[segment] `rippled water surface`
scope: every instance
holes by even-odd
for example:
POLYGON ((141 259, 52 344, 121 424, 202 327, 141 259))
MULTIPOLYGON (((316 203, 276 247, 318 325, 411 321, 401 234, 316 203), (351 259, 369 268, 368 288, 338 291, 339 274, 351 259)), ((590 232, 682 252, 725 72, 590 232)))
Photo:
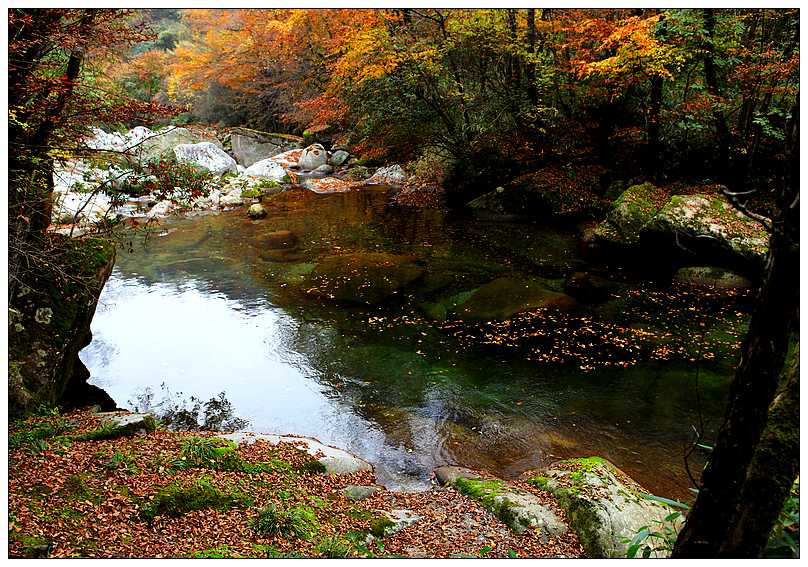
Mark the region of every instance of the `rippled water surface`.
MULTIPOLYGON (((580 255, 572 233, 510 220, 452 216, 439 211, 409 211, 386 207, 386 191, 376 188, 328 197, 293 191, 265 204, 271 215, 262 221, 251 221, 240 211, 163 222, 162 235, 132 241, 132 252, 122 248, 93 320, 93 342, 80 354, 97 383, 123 407, 132 407, 149 391, 158 398, 168 390, 179 400, 192 396, 205 400, 224 392, 239 417, 249 420, 248 430, 304 434, 352 451, 375 464, 380 482, 394 488, 421 489, 428 485, 431 469, 444 463, 461 464, 510 477, 562 457, 600 455, 609 458, 655 493, 682 498, 689 496, 683 457, 694 426, 716 427, 737 349, 731 341, 747 317, 735 298, 712 298, 705 309, 716 309, 700 322, 692 314, 704 312, 703 298, 687 294, 668 297, 669 285, 642 282, 600 265, 601 272, 623 283, 611 301, 594 306, 578 306, 564 315, 547 312, 513 325, 526 340, 514 339, 514 332, 502 326, 461 324, 432 308, 498 278, 542 278, 551 287, 571 272, 592 268, 580 255), (333 274, 333 291, 325 279, 312 279, 330 255, 372 259, 403 258, 415 271, 404 285, 388 287, 384 299, 362 296, 380 283, 351 269, 333 274), (364 278, 353 287, 366 302, 351 301, 336 290, 352 278, 364 278), (592 329, 611 332, 609 341, 585 338, 592 329), (706 335, 725 348, 700 347, 706 335), (678 355, 659 356, 678 347, 678 355)), ((705 456, 696 454, 692 463, 697 471, 705 456)))

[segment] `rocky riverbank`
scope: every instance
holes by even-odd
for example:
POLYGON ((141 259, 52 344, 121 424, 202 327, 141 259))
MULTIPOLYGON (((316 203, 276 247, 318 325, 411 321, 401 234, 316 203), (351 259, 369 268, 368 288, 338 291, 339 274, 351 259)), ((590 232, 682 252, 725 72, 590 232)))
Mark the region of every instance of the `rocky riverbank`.
POLYGON ((647 499, 641 488, 607 462, 597 458, 565 461, 539 473, 526 474, 522 481, 506 482, 486 474, 453 467, 437 469, 435 486, 428 492, 404 493, 389 491, 376 484, 371 465, 352 455, 309 438, 241 433, 221 435, 167 431, 149 414, 101 413, 85 410, 59 415, 57 411, 14 422, 9 433, 9 553, 15 557, 582 557, 624 557, 631 537, 645 525, 664 521, 671 509, 647 499))

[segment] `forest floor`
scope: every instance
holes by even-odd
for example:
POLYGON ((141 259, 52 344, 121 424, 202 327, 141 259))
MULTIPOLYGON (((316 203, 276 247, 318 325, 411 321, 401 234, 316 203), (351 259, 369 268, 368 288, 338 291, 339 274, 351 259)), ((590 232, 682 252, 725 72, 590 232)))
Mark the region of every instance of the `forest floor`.
MULTIPOLYGON (((133 557, 192 558, 215 557, 484 557, 489 558, 580 557, 584 554, 572 530, 543 544, 535 530, 517 534, 475 501, 448 487, 413 493, 392 492, 382 489, 361 500, 349 500, 343 490, 348 486, 375 486, 373 472, 365 471, 347 475, 323 475, 318 462, 300 448, 287 444, 271 445, 263 441, 237 447, 215 438, 213 433, 156 431, 111 439, 97 415, 86 409, 61 415, 54 411, 9 424, 9 557, 133 557), (382 512, 403 509, 421 518, 394 533, 382 512)), ((551 496, 536 487, 524 486, 561 517, 565 517, 551 496)))

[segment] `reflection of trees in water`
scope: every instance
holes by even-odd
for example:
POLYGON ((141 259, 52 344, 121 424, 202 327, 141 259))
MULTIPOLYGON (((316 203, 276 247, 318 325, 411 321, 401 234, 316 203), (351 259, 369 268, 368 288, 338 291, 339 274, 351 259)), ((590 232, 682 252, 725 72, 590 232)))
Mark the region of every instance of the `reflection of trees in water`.
POLYGON ((192 395, 187 398, 182 397, 184 393, 180 392, 172 393, 164 383, 160 385, 163 393, 162 399, 155 404, 155 395, 150 387, 145 388, 143 392, 137 396, 135 401, 128 402, 135 412, 148 412, 159 418, 169 429, 177 431, 234 431, 244 429, 249 425, 249 421, 235 416, 232 404, 226 397, 225 391, 205 402, 192 395))

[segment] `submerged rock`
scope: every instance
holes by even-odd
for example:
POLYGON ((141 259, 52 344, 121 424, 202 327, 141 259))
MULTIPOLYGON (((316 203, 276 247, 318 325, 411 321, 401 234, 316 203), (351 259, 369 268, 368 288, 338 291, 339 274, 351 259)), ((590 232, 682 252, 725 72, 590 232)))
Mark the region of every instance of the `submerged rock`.
POLYGON ((260 244, 268 249, 277 250, 286 250, 296 248, 298 244, 298 238, 292 231, 286 230, 281 230, 277 231, 271 232, 260 237, 260 244))
POLYGON ((520 312, 543 308, 551 308, 564 309, 575 306, 575 300, 568 295, 547 289, 545 282, 537 280, 525 280, 506 277, 501 277, 479 288, 466 300, 455 309, 454 313, 458 319, 477 321, 500 321, 505 320, 520 312))
POLYGON ((599 224, 595 230, 595 237, 600 241, 609 244, 620 244, 628 246, 636 246, 640 244, 640 231, 647 223, 651 221, 667 201, 668 193, 649 183, 631 186, 618 197, 604 221, 599 224))
MULTIPOLYGON (((599 457, 581 459, 573 459, 557 463, 537 476, 531 477, 528 482, 553 494, 566 513, 570 523, 587 555, 592 558, 625 558, 631 539, 644 527, 658 528, 675 509, 651 499, 645 490, 611 463, 599 457)), ((660 549, 661 542, 649 539, 645 542, 656 547, 651 556, 662 557, 670 554, 660 549)), ((675 529, 681 525, 681 518, 673 520, 675 529)))
POLYGON ((180 144, 174 148, 174 153, 178 162, 191 164, 219 175, 229 172, 237 173, 237 165, 234 159, 223 150, 211 142, 202 142, 195 144, 180 144))
POLYGON ((678 270, 674 276, 674 281, 681 284, 697 287, 702 287, 716 289, 748 289, 752 287, 752 282, 745 277, 719 267, 685 267, 678 270))
POLYGON ((380 252, 356 252, 350 254, 327 256, 321 259, 316 267, 305 280, 309 293, 340 301, 370 304, 377 304, 390 297, 422 275, 424 269, 413 263, 414 257, 380 252))

